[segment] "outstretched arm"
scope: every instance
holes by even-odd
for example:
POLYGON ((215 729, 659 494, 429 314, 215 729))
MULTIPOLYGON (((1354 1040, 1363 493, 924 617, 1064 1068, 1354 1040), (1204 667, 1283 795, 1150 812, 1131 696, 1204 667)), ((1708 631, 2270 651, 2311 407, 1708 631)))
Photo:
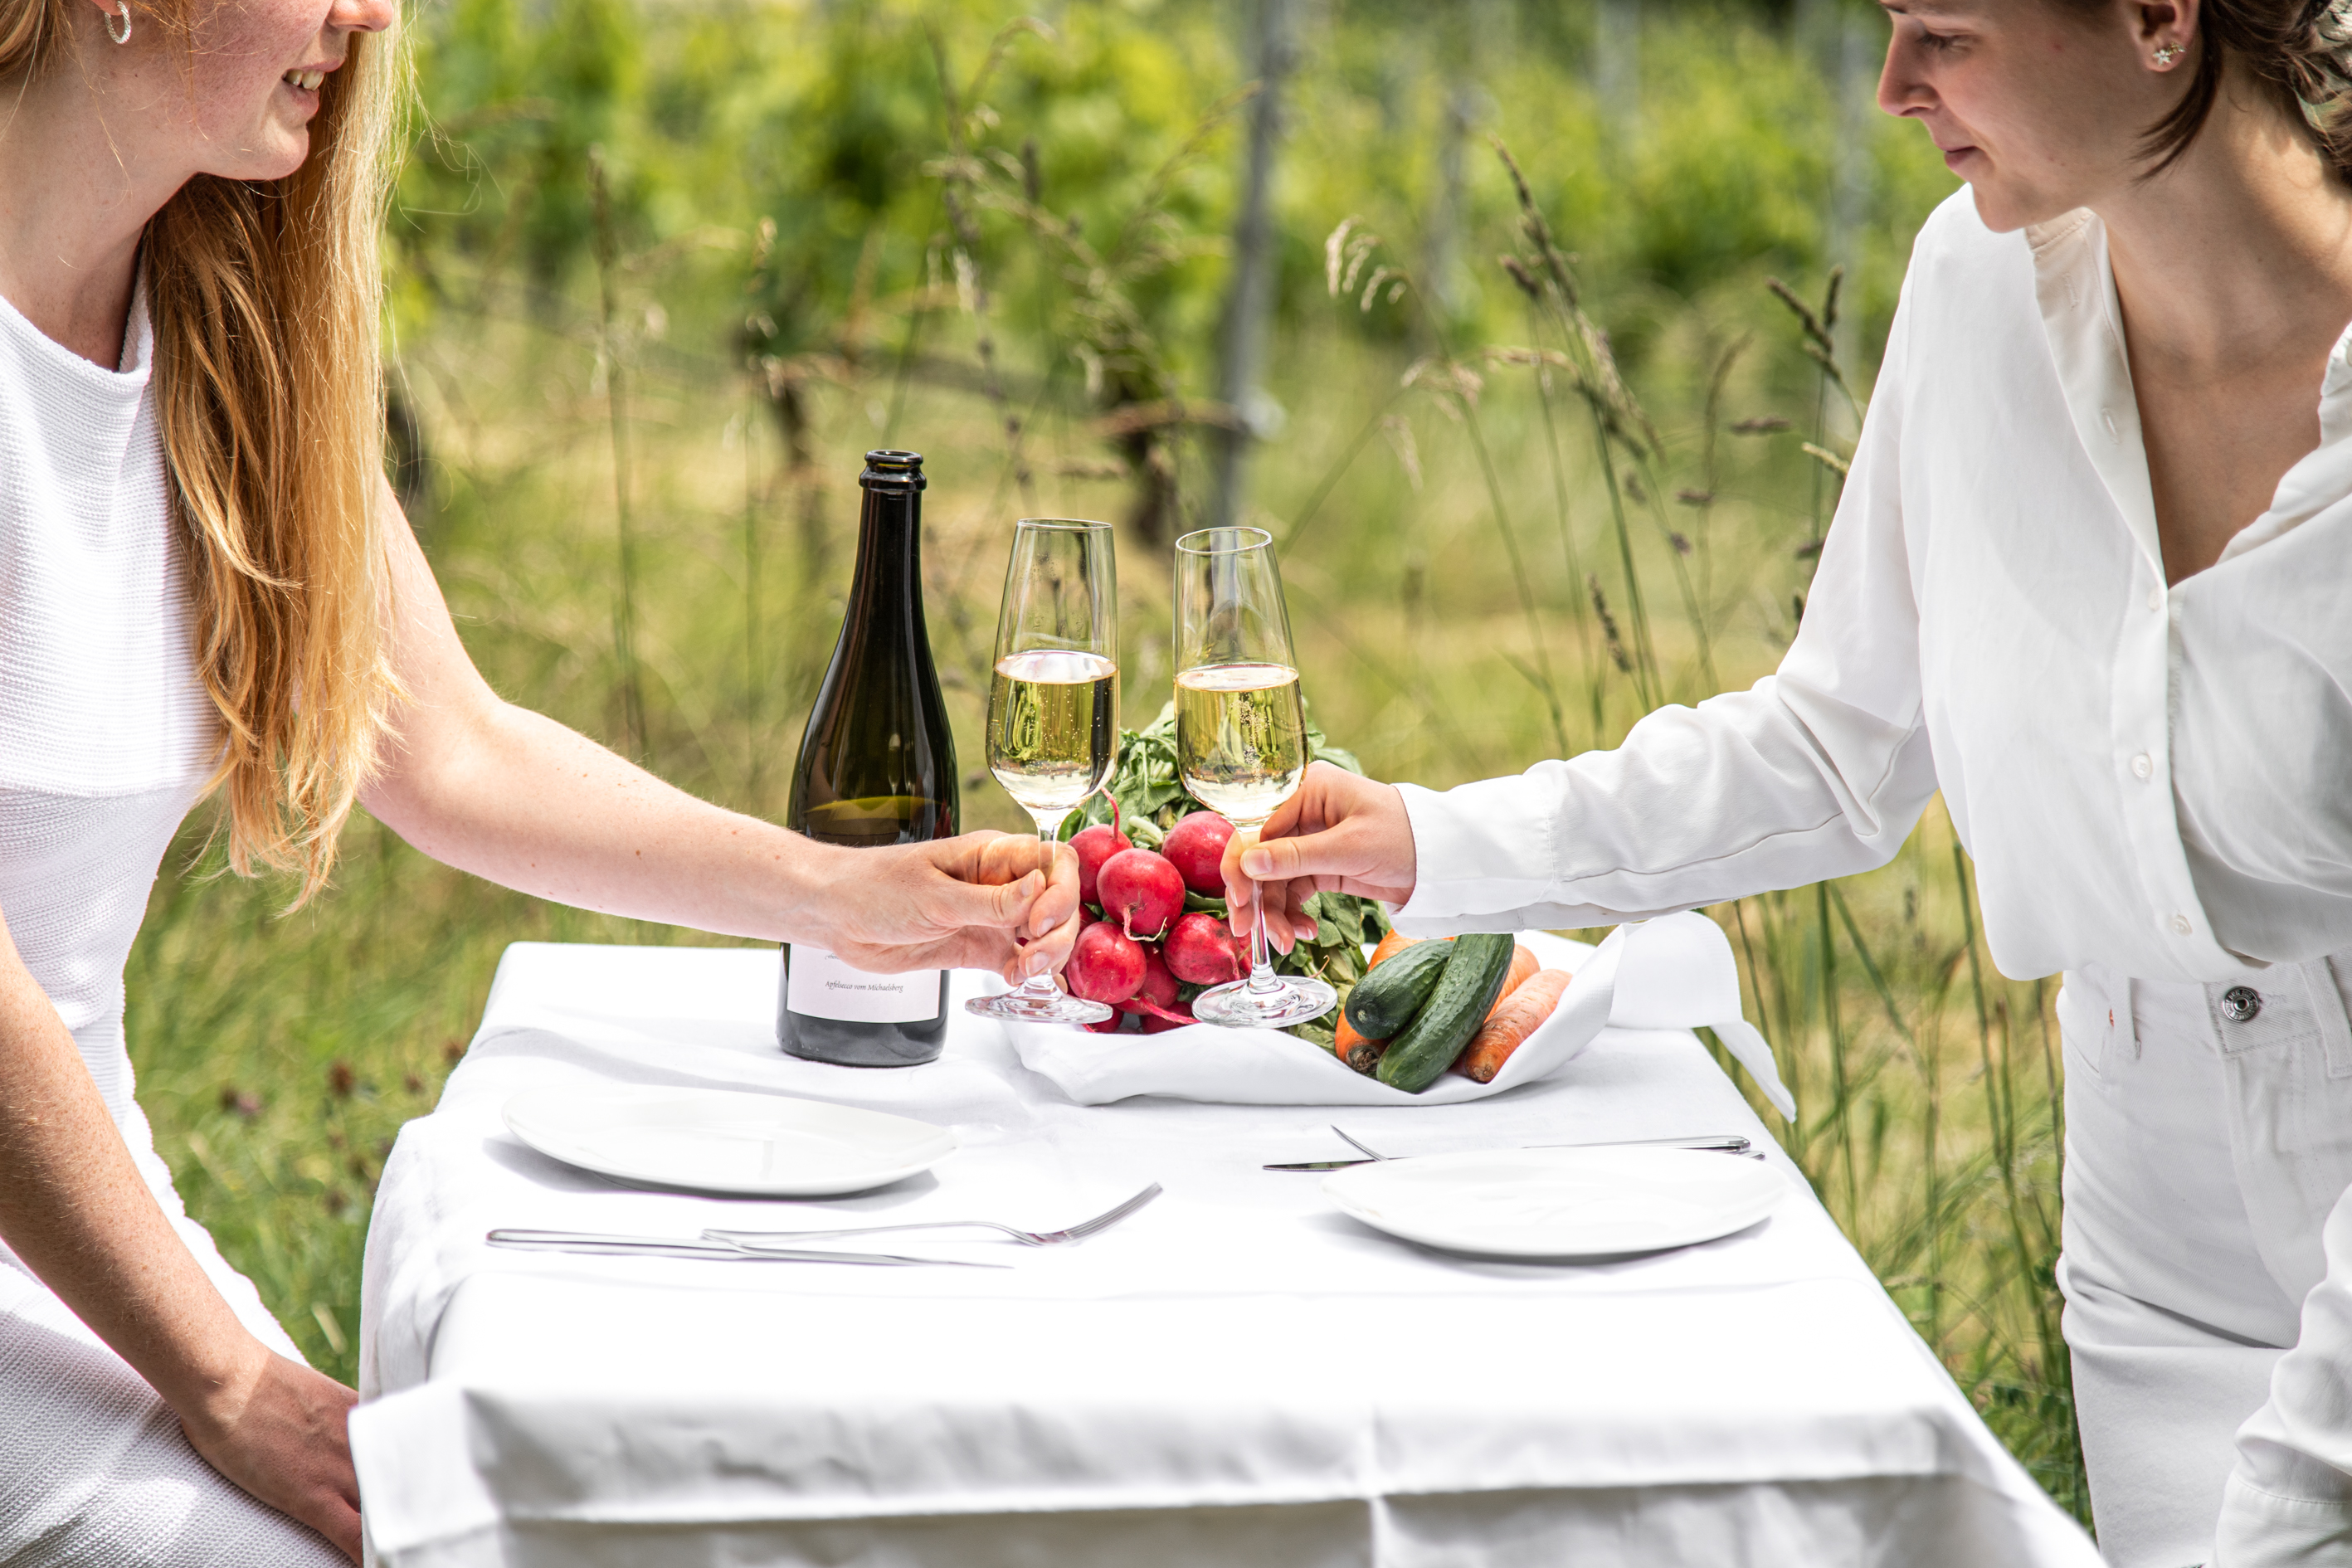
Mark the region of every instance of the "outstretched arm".
POLYGON ((865 969, 987 968, 1017 982, 1040 965, 1059 966, 1076 933, 1078 896, 1075 856, 1057 855, 1049 878, 1040 875, 1034 840, 988 833, 875 851, 834 847, 689 796, 553 721, 500 700, 479 676, 458 638, 436 582, 388 490, 397 669, 406 690, 384 770, 362 796, 366 808, 425 854, 515 889, 586 909, 764 940, 810 942, 865 969))
POLYGON ((360 1555, 359 1500, 344 1429, 353 1391, 271 1352, 246 1330, 182 1241, 142 1180, 62 1020, 0 927, 0 1237, 93 1331, 152 1385, 178 1416, 190 1441, 216 1469, 255 1497, 312 1527, 357 1562, 360 1555))
POLYGON ((1905 526, 1900 468, 1905 384, 1905 314, 1899 310, 1855 460, 1796 639, 1777 673, 1749 690, 1651 712, 1617 750, 1541 763, 1518 776, 1479 781, 1447 792, 1376 784, 1318 763, 1253 846, 1235 835, 1224 868, 1237 928, 1255 918, 1250 878, 1264 879, 1269 938, 1281 945, 1312 927, 1297 912, 1305 896, 1332 887, 1398 903, 1398 921, 1417 934, 1585 927, 1641 919, 1875 868, 1895 855, 1937 786, 1923 700, 1912 554, 1905 526))

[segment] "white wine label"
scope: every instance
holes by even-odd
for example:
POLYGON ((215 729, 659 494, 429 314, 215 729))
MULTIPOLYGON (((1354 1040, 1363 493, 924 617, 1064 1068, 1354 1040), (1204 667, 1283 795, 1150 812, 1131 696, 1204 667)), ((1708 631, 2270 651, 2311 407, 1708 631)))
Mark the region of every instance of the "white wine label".
POLYGON ((940 971, 919 971, 887 975, 857 970, 827 951, 797 942, 789 947, 786 1006, 800 1015, 847 1022, 907 1023, 930 1020, 940 1012, 942 979, 940 971))

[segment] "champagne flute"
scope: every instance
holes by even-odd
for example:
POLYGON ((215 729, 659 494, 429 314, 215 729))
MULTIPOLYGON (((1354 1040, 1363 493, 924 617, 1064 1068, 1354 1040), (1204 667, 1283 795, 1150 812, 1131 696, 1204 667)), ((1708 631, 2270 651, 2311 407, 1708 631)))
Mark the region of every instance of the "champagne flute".
MULTIPOLYGON (((1297 788, 1308 759, 1297 671, 1271 534, 1255 528, 1221 527, 1191 532, 1176 541, 1176 698, 1178 770, 1189 792, 1242 829, 1256 830, 1297 788)), ((1192 1004, 1196 1019, 1231 1026, 1284 1027, 1321 1016, 1337 1005, 1337 992, 1318 979, 1276 975, 1269 962, 1263 910, 1253 930, 1251 975, 1200 994, 1192 1004)))
MULTIPOLYGON (((986 750, 991 773, 1038 826, 1041 867, 1049 868, 1059 829, 1071 812, 1106 782, 1114 765, 1118 731, 1114 545, 1111 525, 1098 521, 1022 520, 1016 528, 1001 607, 987 718, 986 750)), ((971 1013, 1000 1019, 1030 1022, 1091 1023, 1111 1018, 1114 1008, 1068 994, 1041 973, 1009 993, 966 1002, 971 1013)))

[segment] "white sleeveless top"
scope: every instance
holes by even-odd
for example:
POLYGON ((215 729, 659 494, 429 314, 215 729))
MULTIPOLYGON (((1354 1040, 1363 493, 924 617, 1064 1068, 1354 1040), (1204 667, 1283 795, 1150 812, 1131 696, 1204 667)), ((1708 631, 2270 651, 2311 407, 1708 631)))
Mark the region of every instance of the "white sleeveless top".
MULTIPOLYGON (((299 1350, 181 1204, 135 1100, 123 1032, 123 969, 162 859, 218 756, 218 721, 197 679, 186 554, 172 510, 151 388, 153 337, 142 298, 134 301, 119 371, 105 371, 50 341, 0 299, 0 921, 69 1030, 136 1163, 184 1244, 247 1328, 278 1353, 299 1361, 299 1350)), ((0 1247, 0 1563, 31 1568, 100 1562, 157 1568, 335 1568, 343 1560, 320 1539, 248 1498, 197 1458, 155 1394, 2 1244, 0 1247)))
POLYGON ((123 970, 163 853, 200 794, 220 746, 217 717, 196 676, 186 552, 173 512, 151 382, 154 341, 142 294, 134 303, 120 370, 109 372, 53 342, 0 299, 0 921, 76 1040, 98 1088, 151 1185, 168 1194, 171 1184, 137 1104, 123 1033, 123 970))

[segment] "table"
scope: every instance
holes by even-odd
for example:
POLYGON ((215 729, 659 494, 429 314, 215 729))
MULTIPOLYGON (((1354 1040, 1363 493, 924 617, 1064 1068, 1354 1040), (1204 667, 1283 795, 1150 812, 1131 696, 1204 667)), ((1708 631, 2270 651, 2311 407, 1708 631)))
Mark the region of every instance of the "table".
POLYGON ((1335 1111, 1139 1100, 1086 1109, 1022 1067, 995 1026, 959 1015, 942 1060, 919 1069, 844 1069, 787 1058, 774 1047, 775 952, 518 944, 504 954, 476 1038, 433 1114, 407 1125, 386 1164, 366 1251, 361 1405, 351 1426, 373 1561, 393 1567, 856 1563, 860 1568, 1516 1568, 1521 1564, 2095 1564, 2090 1542, 2003 1452, 1776 1148, 1771 1158, 1797 1189, 1773 1218, 1734 1237, 1666 1255, 1595 1264, 1535 1265, 1454 1258, 1387 1239, 1329 1209, 1314 1176, 1261 1172, 1263 1162, 1340 1156, 1330 1121, 1394 1152, 1732 1131, 1774 1147, 1738 1094, 1688 1033, 1610 1029, 1561 1077, 1476 1104, 1335 1111), (853 1199, 803 1205, 632 1190, 544 1159, 505 1131, 499 1107, 524 1087, 593 1080, 765 1089, 898 1111, 954 1127, 963 1147, 929 1175, 853 1199), (1167 1194, 1121 1226, 1077 1247, 1041 1251, 908 1237, 906 1251, 1006 1259, 1012 1269, 899 1269, 522 1254, 486 1248, 485 1230, 520 1226, 693 1237, 705 1226, 822 1225, 839 1214, 996 1218, 1044 1229, 1099 1211, 1152 1179, 1167 1194))

